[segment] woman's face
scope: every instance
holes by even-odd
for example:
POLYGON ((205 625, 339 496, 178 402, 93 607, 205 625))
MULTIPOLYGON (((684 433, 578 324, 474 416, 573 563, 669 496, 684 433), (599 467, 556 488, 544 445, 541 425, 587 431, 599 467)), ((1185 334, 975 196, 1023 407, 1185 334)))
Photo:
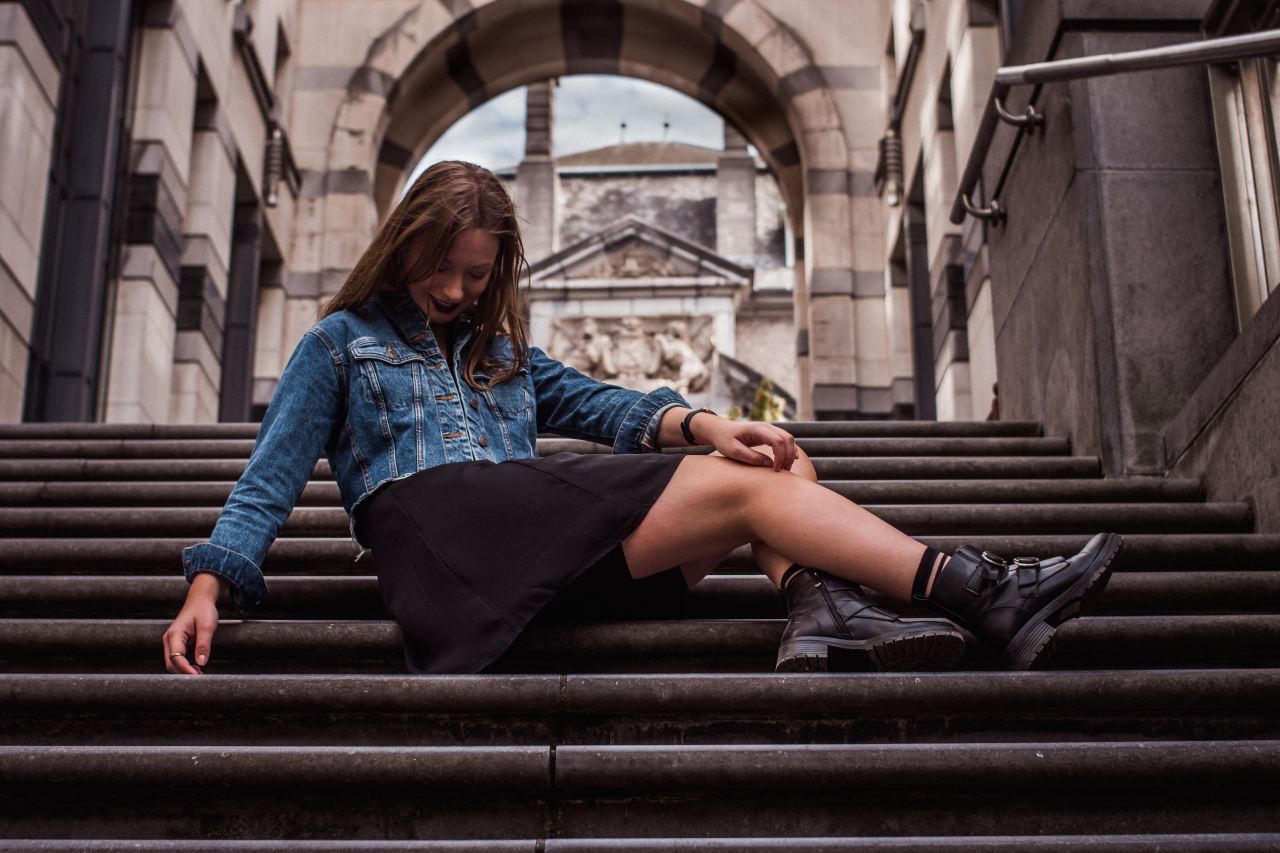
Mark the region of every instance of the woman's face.
POLYGON ((456 319, 460 313, 475 303, 487 287, 500 247, 499 239, 493 234, 472 227, 458 232, 436 274, 409 283, 408 288, 410 294, 431 323, 444 324, 456 319))

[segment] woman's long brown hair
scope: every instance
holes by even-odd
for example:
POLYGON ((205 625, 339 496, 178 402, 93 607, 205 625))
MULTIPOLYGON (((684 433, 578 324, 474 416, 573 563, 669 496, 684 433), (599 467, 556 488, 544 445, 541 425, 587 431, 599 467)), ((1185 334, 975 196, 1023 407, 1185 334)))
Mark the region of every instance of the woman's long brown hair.
POLYGON ((472 343, 462 376, 472 388, 490 387, 505 380, 528 363, 527 325, 521 312, 519 285, 528 272, 513 202, 496 175, 477 164, 460 161, 440 161, 423 172, 392 211, 339 290, 322 308, 321 318, 341 310, 359 307, 377 293, 407 291, 408 284, 435 274, 458 233, 471 227, 490 233, 499 238, 499 251, 486 288, 474 307, 474 326, 472 343), (498 333, 510 338, 515 361, 495 361, 489 357, 489 346, 498 333), (474 374, 480 366, 491 372, 489 386, 478 386, 474 374), (408 258, 415 262, 407 268, 408 258))

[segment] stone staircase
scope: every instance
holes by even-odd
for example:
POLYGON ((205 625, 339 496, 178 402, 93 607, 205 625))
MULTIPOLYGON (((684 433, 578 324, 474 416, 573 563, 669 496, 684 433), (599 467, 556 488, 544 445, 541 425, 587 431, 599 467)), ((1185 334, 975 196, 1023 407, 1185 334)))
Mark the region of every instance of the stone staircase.
MULTIPOLYGON (((267 561, 269 596, 245 619, 224 599, 205 677, 166 674, 160 639, 186 595, 178 553, 208 535, 253 443, 257 425, 12 424, 0 426, 0 850, 863 851, 1229 851, 1280 850, 1280 536, 1257 534, 1248 505, 1208 503, 1193 480, 1101 479, 1098 463, 1027 423, 789 423, 827 485, 946 552, 968 541, 1008 555, 1071 553, 1098 529, 1127 534, 1116 573, 1093 613, 1064 625, 1048 670, 1014 673, 974 646, 957 673, 776 675, 771 671, 784 616, 782 600, 742 550, 678 602, 621 601, 586 624, 548 610, 486 676, 410 676, 402 668, 398 629, 382 609, 371 556, 357 562, 332 476, 322 459, 267 561)), ((544 438, 539 451, 608 449, 544 438)))

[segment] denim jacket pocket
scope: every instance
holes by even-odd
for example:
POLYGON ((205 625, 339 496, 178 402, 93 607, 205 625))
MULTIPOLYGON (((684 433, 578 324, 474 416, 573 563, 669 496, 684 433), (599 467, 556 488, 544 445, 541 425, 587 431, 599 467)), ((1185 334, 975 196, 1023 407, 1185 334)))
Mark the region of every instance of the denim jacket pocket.
POLYGON ((425 355, 406 346, 401 342, 365 341, 352 346, 350 352, 357 377, 358 393, 367 402, 374 404, 381 413, 399 409, 421 409, 429 385, 424 374, 427 359, 425 355))
MULTIPOLYGON (((487 393, 497 413, 501 416, 523 415, 533 408, 533 398, 529 388, 531 384, 529 376, 529 369, 525 365, 505 381, 493 386, 487 393)), ((476 379, 481 384, 487 384, 489 380, 488 374, 476 373, 476 379)))

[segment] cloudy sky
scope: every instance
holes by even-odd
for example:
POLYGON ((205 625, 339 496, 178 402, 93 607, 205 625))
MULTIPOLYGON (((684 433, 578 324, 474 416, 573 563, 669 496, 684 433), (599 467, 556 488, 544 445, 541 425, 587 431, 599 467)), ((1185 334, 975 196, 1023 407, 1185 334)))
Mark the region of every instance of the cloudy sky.
MULTIPOLYGON (((554 154, 560 156, 624 141, 628 142, 669 140, 719 148, 723 140, 723 119, 699 102, 669 88, 633 78, 599 75, 577 75, 560 78, 555 91, 554 154), (664 120, 671 124, 664 138, 664 120), (625 138, 620 124, 626 121, 625 138)), ((502 94, 464 116, 429 149, 404 185, 406 189, 429 164, 445 159, 464 159, 493 169, 514 166, 522 159, 524 144, 525 88, 521 87, 502 94)))

